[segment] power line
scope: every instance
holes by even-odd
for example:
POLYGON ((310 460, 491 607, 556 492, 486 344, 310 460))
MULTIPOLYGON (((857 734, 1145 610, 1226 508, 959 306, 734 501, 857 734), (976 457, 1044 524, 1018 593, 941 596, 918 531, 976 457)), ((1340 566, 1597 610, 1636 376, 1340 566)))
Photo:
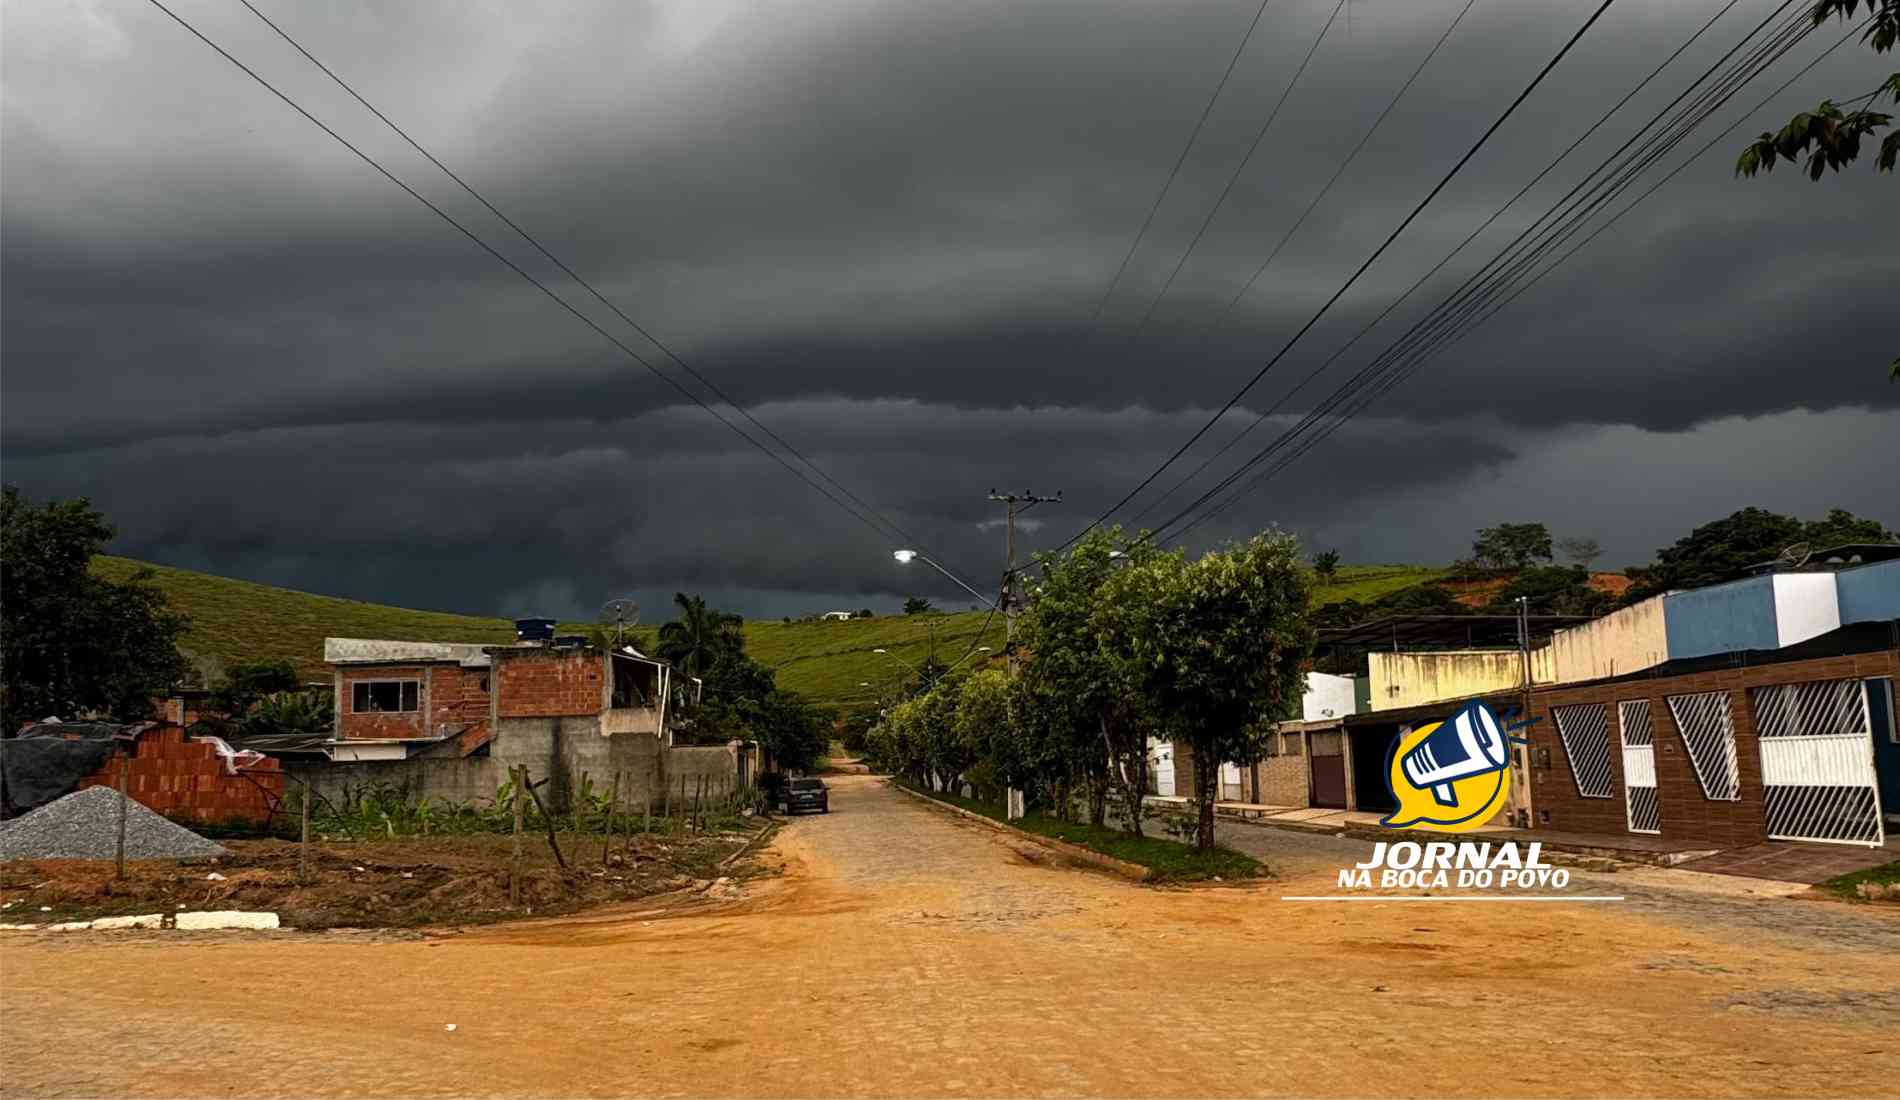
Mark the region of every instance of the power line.
MULTIPOLYGON (((492 246, 439 206, 392 173, 379 162, 296 102, 250 67, 203 33, 160 0, 149 0, 154 6, 257 83, 320 129, 380 174, 412 197, 491 256, 529 283, 558 305, 693 403, 704 410, 742 438, 859 521, 886 538, 889 534, 877 521, 854 508, 746 432, 676 380, 661 371, 637 351, 575 307, 525 269, 492 246)), ((518 226, 514 226, 525 237, 529 236, 518 226)), ((585 282, 574 275, 577 282, 585 282)))
POLYGON ((1119 501, 1062 545, 1071 545, 1090 530, 1104 522, 1143 490, 1205 434, 1275 365, 1279 362, 1357 281, 1481 149, 1616 1, 1604 0, 1470 148, 1380 245, 1275 354, 1197 431, 1119 501))
POLYGON ((366 98, 302 44, 248 0, 238 0, 251 13, 481 205, 678 366, 746 420, 895 534, 915 544, 921 542, 849 489, 685 361, 667 345, 560 258, 366 98))
POLYGON ((1091 314, 1092 319, 1099 317, 1137 251, 1162 203, 1182 168, 1190 152, 1266 10, 1270 0, 1263 0, 1203 109, 1163 185, 1153 201, 1135 237, 1091 314))
MULTIPOLYGON (((1477 1, 1468 0, 1440 37, 1362 136, 1356 145, 1248 279, 1222 312, 1221 319, 1231 314, 1364 149, 1386 119, 1434 59, 1477 1)), ((1250 424, 1170 488, 1151 500, 1132 520, 1136 524, 1228 450, 1255 425, 1250 424)), ((1740 0, 1728 0, 1731 5, 1740 0)))
MULTIPOLYGON (((1421 365, 1424 360, 1463 336, 1474 325, 1486 319, 1505 303, 1501 303, 1475 322, 1467 321, 1475 309, 1482 309, 1510 279, 1520 278, 1525 268, 1520 259, 1502 276, 1478 293, 1477 306, 1462 304, 1448 327, 1439 311, 1445 308, 1445 302, 1421 320, 1307 416, 1165 524, 1165 528, 1177 522, 1255 465, 1294 440, 1343 400, 1354 396, 1357 390, 1371 382, 1376 387, 1316 436, 1305 441, 1290 455, 1257 476, 1223 503, 1200 518, 1174 531, 1172 537, 1179 537, 1229 508, 1240 498, 1294 461, 1421 365), (1400 367, 1394 367, 1402 354, 1412 356, 1400 367)), ((1799 27, 1805 16, 1797 15, 1711 89, 1703 93, 1684 114, 1662 132, 1676 131, 1672 136, 1653 138, 1651 143, 1662 142, 1652 150, 1639 153, 1635 167, 1626 169, 1622 178, 1606 185, 1607 190, 1577 213, 1574 206, 1569 226, 1537 245, 1530 254, 1532 263, 1547 250, 1560 244, 1589 218, 1600 205, 1629 185, 1636 175, 1674 148, 1697 125, 1725 103, 1745 84, 1782 56, 1812 29, 1799 27)), ((1659 118, 1691 92, 1707 77, 1705 73, 1623 145, 1625 150, 1659 118)), ((1488 264, 1487 268, 1532 232, 1549 216, 1549 211, 1488 264)), ((1485 273, 1482 268, 1454 293, 1453 300, 1485 273)), ((1724 57, 1731 56, 1760 30, 1759 25, 1724 57)), ((1719 61, 1708 72, 1712 72, 1723 63, 1719 61)), ((1601 165, 1585 182, 1602 170, 1601 165)), ((1574 187, 1567 200, 1579 189, 1574 187)), ((1762 25, 1775 17, 1773 13, 1762 25)))
POLYGON ((1247 150, 1226 181, 1215 202, 1205 216, 1158 292, 1153 297, 1130 338, 1131 342, 1140 338, 1158 307, 1206 233, 1277 118, 1345 4, 1347 0, 1338 0, 1337 4, 1272 109, 1257 131, 1247 150))
MULTIPOLYGON (((1728 0, 1723 7, 1645 77, 1459 243, 1365 325, 1356 334, 1221 446, 1146 506, 1135 519, 1148 515, 1160 503, 1196 478, 1325 371, 1416 293, 1420 288, 1512 208, 1719 21, 1740 1, 1728 0)), ((1764 19, 1690 85, 1691 89, 1704 80, 1796 0, 1784 0, 1781 8, 1764 19)), ((1687 89, 1639 130, 1638 134, 1688 94, 1687 89)), ((1634 137, 1622 147, 1626 150, 1634 137)))
MULTIPOLYGON (((1773 36, 1665 130, 1666 138, 1651 139, 1655 147, 1625 161, 1620 177, 1600 188, 1601 193, 1587 204, 1572 209, 1568 223, 1514 260, 1508 270, 1461 307, 1462 312, 1448 323, 1428 315, 1312 413, 1203 498, 1202 502, 1240 473, 1285 444, 1314 423, 1342 397, 1365 385, 1365 378, 1378 367, 1385 373, 1372 382, 1373 388, 1351 408, 1211 511, 1173 532, 1176 538, 1220 514, 1257 486, 1287 466, 1449 346, 1516 299, 1720 141, 1851 37, 1852 29, 1682 163, 1525 283, 1522 276, 1544 255, 1566 242, 1606 203, 1627 188, 1639 174, 1678 146, 1693 129, 1808 35, 1813 26, 1798 27, 1807 17, 1803 11, 1773 36), (1514 281, 1521 284, 1501 301, 1495 299, 1514 281), (1422 329, 1429 333, 1421 340, 1416 336, 1422 329)), ((1751 31, 1730 55, 1757 32, 1751 31)), ((1535 223, 1519 240, 1537 228, 1535 223)))

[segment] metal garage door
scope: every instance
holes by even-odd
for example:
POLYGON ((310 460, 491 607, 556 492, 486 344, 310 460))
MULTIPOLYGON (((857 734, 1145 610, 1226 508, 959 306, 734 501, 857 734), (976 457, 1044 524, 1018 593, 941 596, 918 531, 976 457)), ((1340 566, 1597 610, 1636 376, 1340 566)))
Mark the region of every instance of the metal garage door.
POLYGON ((1770 686, 1751 690, 1761 753, 1767 835, 1772 838, 1879 846, 1884 843, 1884 829, 1878 795, 1868 703, 1864 684, 1857 680, 1834 680, 1770 686))
POLYGON ((1738 801, 1740 797, 1739 769, 1728 692, 1718 691, 1668 696, 1667 701, 1690 758, 1705 797, 1717 801, 1738 801))
POLYGON ((1660 812, 1654 758, 1653 733, 1648 699, 1622 701, 1618 705, 1627 819, 1630 833, 1660 833, 1660 812))

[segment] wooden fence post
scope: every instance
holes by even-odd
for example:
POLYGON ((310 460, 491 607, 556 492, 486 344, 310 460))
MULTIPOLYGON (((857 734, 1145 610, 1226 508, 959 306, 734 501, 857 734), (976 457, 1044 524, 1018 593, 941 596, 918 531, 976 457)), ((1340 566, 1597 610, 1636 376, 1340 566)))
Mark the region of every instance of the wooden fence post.
POLYGON ((304 780, 302 784, 300 841, 299 852, 299 880, 308 882, 308 853, 311 792, 308 782, 304 780))
POLYGON ((115 877, 121 879, 125 878, 125 850, 127 827, 127 811, 129 776, 129 766, 132 752, 137 748, 135 742, 127 751, 127 756, 120 761, 117 789, 118 793, 115 858, 115 877))
MULTIPOLYGON (((614 825, 621 780, 621 772, 615 771, 606 820, 603 831, 604 835, 602 855, 603 868, 607 866, 609 854, 614 833, 614 825)), ((577 861, 579 855, 577 850, 577 861)))
POLYGON ((518 766, 510 767, 510 774, 513 781, 513 842, 510 869, 510 906, 519 906, 521 865, 523 856, 523 841, 525 769, 518 766))

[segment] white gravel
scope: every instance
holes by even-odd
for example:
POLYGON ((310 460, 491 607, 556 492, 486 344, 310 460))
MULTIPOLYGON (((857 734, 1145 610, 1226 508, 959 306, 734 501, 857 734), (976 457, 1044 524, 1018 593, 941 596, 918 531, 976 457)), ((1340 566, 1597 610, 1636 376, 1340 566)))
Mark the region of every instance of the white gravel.
MULTIPOLYGON (((119 795, 108 787, 93 787, 67 795, 25 815, 0 824, 0 861, 35 859, 112 859, 115 854, 119 795)), ((126 811, 126 858, 139 860, 201 858, 228 854, 226 849, 170 821, 134 800, 128 800, 126 811)))

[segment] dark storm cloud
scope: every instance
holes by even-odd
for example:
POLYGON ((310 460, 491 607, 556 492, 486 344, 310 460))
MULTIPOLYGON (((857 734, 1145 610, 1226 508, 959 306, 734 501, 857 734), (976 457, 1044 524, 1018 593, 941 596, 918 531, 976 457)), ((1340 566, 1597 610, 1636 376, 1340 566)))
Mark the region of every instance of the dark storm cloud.
MULTIPOLYGON (((1361 2, 1335 27, 1206 237, 1138 339, 1134 328, 1333 5, 1276 1, 1099 323, 1089 316, 1254 5, 906 4, 286 8, 272 14, 702 371, 972 580, 992 576, 1000 539, 983 492, 993 484, 1067 490, 1029 545, 1054 544, 1159 463, 1322 303, 1583 17, 1571 4, 1478 5, 1356 163, 1231 315, 1224 309, 1462 4, 1361 2)), ((960 590, 891 566, 890 543, 785 474, 147 8, 11 6, 5 47, 4 354, 6 479, 38 495, 90 492, 119 522, 126 553, 356 596, 464 609, 584 611, 606 595, 700 587, 766 613, 925 590, 957 602, 960 590)), ((1734 182, 1726 143, 1508 310, 1201 535, 1230 535, 1277 521, 1366 560, 1449 557, 1477 524, 1551 503, 1522 479, 1556 450, 1586 458, 1603 484, 1654 488, 1654 467, 1764 433, 1818 451, 1892 419, 1900 394, 1883 376, 1899 334, 1900 248, 1876 240, 1893 182, 1861 167, 1817 187, 1792 175, 1734 182)), ((1394 248, 1190 459, 1275 402, 1499 205, 1717 6, 1623 3, 1394 248)), ((1339 364, 1299 391, 1250 441, 1262 445, 1399 334, 1769 9, 1745 3, 1672 72, 1339 364)), ((207 3, 180 9, 532 271, 550 268, 237 8, 207 3)), ((1632 561, 1730 493, 1817 513, 1820 472, 1783 457, 1715 490, 1718 474, 1575 518, 1632 561)), ((1874 84, 1878 59, 1845 49, 1760 118, 1874 84)), ((665 360, 583 295, 569 299, 659 364, 665 360)))

